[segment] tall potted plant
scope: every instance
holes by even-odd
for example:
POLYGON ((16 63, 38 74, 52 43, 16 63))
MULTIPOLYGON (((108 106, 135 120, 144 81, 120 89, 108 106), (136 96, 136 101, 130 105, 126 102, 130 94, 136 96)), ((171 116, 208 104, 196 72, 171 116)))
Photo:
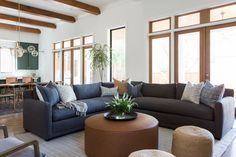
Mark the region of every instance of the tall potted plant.
POLYGON ((95 43, 90 51, 91 66, 93 70, 98 70, 100 77, 101 81, 103 81, 103 78, 104 70, 108 65, 109 64, 109 60, 108 53, 112 51, 111 50, 107 44, 101 45, 103 44, 96 43, 96 45, 95 43))

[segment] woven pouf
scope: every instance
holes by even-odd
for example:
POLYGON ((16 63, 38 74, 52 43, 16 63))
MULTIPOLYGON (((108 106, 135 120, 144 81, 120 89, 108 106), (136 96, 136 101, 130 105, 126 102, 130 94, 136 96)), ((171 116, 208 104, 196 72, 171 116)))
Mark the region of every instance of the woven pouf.
POLYGON ((171 154, 160 150, 152 149, 144 149, 146 150, 142 150, 136 151, 130 154, 128 157, 175 157, 175 156, 171 154))
POLYGON ((204 129, 194 126, 184 126, 176 129, 173 134, 172 149, 172 154, 173 154, 177 157, 212 157, 213 151, 214 138, 213 136, 208 130, 204 129))

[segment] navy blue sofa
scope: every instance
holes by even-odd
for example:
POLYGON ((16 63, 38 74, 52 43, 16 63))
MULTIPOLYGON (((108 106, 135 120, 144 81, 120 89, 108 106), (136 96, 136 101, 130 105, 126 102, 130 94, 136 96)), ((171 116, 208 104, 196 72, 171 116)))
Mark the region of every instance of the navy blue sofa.
MULTIPOLYGON (((143 83, 142 90, 143 97, 134 98, 138 105, 135 109, 135 111, 146 113, 155 117, 159 120, 159 125, 165 127, 174 129, 180 126, 187 125, 195 125, 206 129, 213 133, 215 138, 219 139, 227 133, 232 128, 234 121, 234 91, 230 89, 225 89, 224 98, 215 103, 215 109, 203 104, 196 104, 180 100, 185 86, 185 84, 153 84, 143 83)), ((84 129, 84 122, 86 118, 94 114, 107 111, 106 104, 112 101, 112 97, 101 97, 101 91, 100 86, 110 87, 114 87, 114 83, 93 83, 95 84, 81 85, 73 85, 74 91, 78 100, 85 102, 88 106, 87 117, 77 117, 75 111, 68 109, 59 109, 55 106, 52 106, 46 103, 39 101, 35 93, 36 92, 24 92, 23 111, 23 121, 25 130, 29 131, 47 140, 70 133, 84 129)), ((136 84, 139 82, 132 82, 132 84, 136 84)))

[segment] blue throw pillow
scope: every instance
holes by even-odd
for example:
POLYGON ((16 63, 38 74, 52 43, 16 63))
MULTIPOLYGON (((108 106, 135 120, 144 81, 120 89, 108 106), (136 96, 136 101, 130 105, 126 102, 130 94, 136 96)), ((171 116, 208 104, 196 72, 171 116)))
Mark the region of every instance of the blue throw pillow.
POLYGON ((128 95, 134 98, 138 97, 142 97, 143 96, 141 91, 143 83, 142 83, 135 85, 135 86, 129 83, 128 82, 128 87, 127 85, 128 91, 128 95))
POLYGON ((52 82, 48 82, 50 83, 45 86, 43 86, 37 85, 36 88, 37 94, 40 100, 48 103, 51 105, 55 105, 55 104, 59 103, 60 99, 59 94, 57 90, 53 84, 52 82))

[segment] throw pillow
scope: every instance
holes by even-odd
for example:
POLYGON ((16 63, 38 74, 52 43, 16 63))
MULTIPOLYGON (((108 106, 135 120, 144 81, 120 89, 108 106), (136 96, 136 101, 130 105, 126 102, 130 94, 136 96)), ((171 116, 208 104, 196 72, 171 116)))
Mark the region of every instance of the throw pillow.
POLYGON ((101 86, 101 96, 114 96, 118 95, 118 88, 117 87, 109 88, 101 86))
POLYGON ((194 103, 199 104, 200 100, 200 96, 202 89, 204 85, 204 83, 196 84, 192 84, 189 82, 188 82, 185 87, 181 100, 189 101, 194 103))
POLYGON ((50 105, 54 105, 57 104, 60 100, 59 94, 57 90, 53 85, 51 81, 50 80, 49 84, 45 85, 47 86, 43 86, 37 85, 36 88, 36 92, 39 99, 41 101, 49 103, 50 105))
POLYGON ((136 84, 135 86, 129 83, 128 84, 128 95, 134 98, 138 97, 142 97, 143 96, 141 92, 142 87, 143 83, 136 84))
POLYGON ((120 95, 124 95, 122 94, 127 93, 128 89, 127 90, 127 85, 129 81, 129 79, 124 80, 120 81, 116 79, 113 78, 114 82, 114 86, 117 87, 118 87, 119 96, 120 95))
POLYGON ((222 84, 218 86, 214 86, 208 81, 206 81, 205 85, 202 90, 200 100, 203 104, 209 105, 209 106, 214 108, 214 106, 215 102, 221 99, 222 99, 225 89, 224 84, 222 84))
POLYGON ((62 86, 64 85, 58 85, 56 86, 60 96, 62 102, 65 103, 69 102, 74 101, 76 100, 76 96, 72 87, 73 86, 66 85, 62 86))

